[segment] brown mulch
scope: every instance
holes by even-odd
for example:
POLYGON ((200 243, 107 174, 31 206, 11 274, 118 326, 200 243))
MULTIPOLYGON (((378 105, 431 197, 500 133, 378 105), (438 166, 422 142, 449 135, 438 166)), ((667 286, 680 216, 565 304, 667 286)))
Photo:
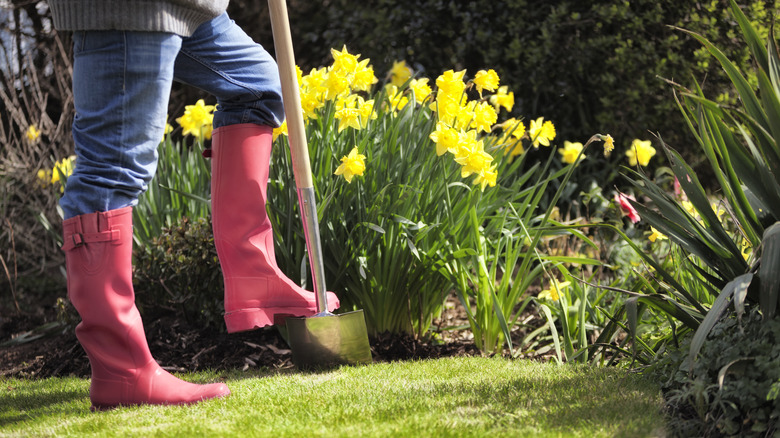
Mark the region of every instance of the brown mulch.
MULTIPOLYGON (((264 368, 277 369, 293 367, 290 349, 276 328, 267 328, 244 333, 230 334, 192 324, 179 318, 172 312, 165 312, 158 315, 144 315, 144 325, 151 352, 161 366, 170 371, 187 371, 210 370, 214 371, 259 369, 264 368)), ((72 324, 56 324, 56 316, 49 312, 40 312, 34 315, 8 316, 0 319, 0 377, 12 377, 41 378, 57 376, 89 377, 90 371, 88 360, 75 335, 72 324), (3 346, 2 344, 21 335, 30 337, 30 331, 52 322, 52 326, 39 338, 27 342, 3 346)), ((467 330, 442 331, 437 340, 416 339, 410 335, 381 335, 370 339, 373 360, 377 362, 478 355, 479 351, 468 337, 467 330)), ((449 305, 438 325, 455 326, 467 322, 457 306, 449 305)))

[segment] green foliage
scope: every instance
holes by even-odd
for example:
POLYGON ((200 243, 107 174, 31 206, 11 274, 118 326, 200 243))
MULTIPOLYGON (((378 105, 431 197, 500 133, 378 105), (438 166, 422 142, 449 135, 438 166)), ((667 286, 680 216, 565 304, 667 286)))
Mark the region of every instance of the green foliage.
POLYGON ((217 327, 222 327, 223 301, 223 281, 213 238, 210 217, 191 219, 184 217, 172 227, 163 229, 161 234, 152 238, 144 250, 138 250, 135 254, 134 285, 136 293, 136 302, 140 309, 157 307, 172 308, 190 320, 217 327))
POLYGON ((188 217, 194 219, 210 216, 210 163, 202 157, 203 145, 202 141, 195 141, 191 146, 183 141, 174 143, 168 134, 158 146, 159 159, 157 171, 147 190, 140 198, 133 211, 134 235, 135 243, 143 250, 155 237, 160 235, 164 228, 174 227, 181 218, 188 217))
POLYGON ((721 65, 737 91, 741 105, 733 108, 706 98, 701 87, 693 91, 681 88, 678 102, 684 118, 700 146, 716 179, 723 201, 714 206, 694 171, 676 151, 664 145, 673 172, 685 198, 669 194, 642 173, 631 171, 629 179, 637 191, 653 203, 651 208, 641 203, 633 203, 643 218, 688 254, 687 263, 666 270, 647 256, 643 256, 655 269, 660 282, 647 285, 645 299, 661 297, 673 307, 659 309, 695 332, 689 355, 694 359, 705 342, 707 333, 731 302, 739 315, 746 303, 758 303, 767 321, 777 312, 780 277, 777 267, 780 260, 777 227, 764 228, 779 220, 780 182, 776 172, 780 159, 780 57, 772 34, 764 41, 733 0, 731 8, 754 60, 753 76, 758 80, 759 95, 736 64, 711 42, 699 34, 691 33, 721 65), (675 273, 681 268, 691 271, 687 285, 677 280, 675 273), (709 298, 702 302, 696 292, 705 289, 709 298))
POLYGON ((777 431, 780 418, 780 400, 776 397, 780 379, 780 345, 776 342, 780 335, 780 319, 765 320, 754 305, 741 319, 733 312, 714 326, 701 350, 699 357, 691 363, 687 351, 691 338, 687 338, 681 349, 672 351, 651 369, 662 380, 668 406, 674 415, 669 427, 673 436, 711 436, 717 433, 733 436, 770 436, 777 431))

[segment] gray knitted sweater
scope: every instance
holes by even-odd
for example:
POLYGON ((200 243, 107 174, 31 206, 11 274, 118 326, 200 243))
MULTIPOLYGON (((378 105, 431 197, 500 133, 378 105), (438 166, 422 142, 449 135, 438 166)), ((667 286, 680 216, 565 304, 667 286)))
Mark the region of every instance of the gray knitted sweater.
POLYGON ((60 30, 127 30, 168 32, 189 37, 199 25, 224 13, 229 0, 48 0, 56 28, 60 30))

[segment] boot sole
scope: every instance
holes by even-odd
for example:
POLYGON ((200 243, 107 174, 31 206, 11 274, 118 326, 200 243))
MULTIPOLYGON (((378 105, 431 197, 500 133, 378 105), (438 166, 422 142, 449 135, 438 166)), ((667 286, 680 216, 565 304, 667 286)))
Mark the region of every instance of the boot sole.
POLYGON ((306 317, 314 315, 316 313, 313 308, 305 307, 301 308, 297 307, 276 307, 278 308, 251 309, 241 310, 225 313, 224 318, 228 333, 234 333, 253 330, 276 324, 275 321, 280 321, 287 317, 306 317))

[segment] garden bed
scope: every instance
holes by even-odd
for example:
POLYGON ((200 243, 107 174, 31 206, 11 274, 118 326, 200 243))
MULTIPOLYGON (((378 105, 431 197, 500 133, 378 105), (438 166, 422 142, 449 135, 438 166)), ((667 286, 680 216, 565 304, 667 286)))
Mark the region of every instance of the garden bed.
MULTIPOLYGON (((205 329, 180 317, 176 313, 164 310, 155 315, 144 315, 144 325, 152 354, 165 369, 176 372, 210 370, 216 371, 245 370, 252 368, 288 368, 293 366, 289 348, 275 327, 234 334, 229 334, 213 329, 205 329)), ((63 324, 52 328, 42 338, 0 348, 0 377, 31 377, 40 378, 66 376, 89 377, 90 369, 86 355, 80 346, 72 328, 63 324)), ((409 335, 381 335, 370 339, 374 361, 386 362, 401 360, 480 355, 478 350, 468 335, 468 329, 456 330, 442 330, 438 339, 422 340, 409 335)), ((54 310, 41 309, 34 313, 5 318, 0 326, 0 343, 55 320, 54 310)), ((467 326, 464 309, 452 298, 437 323, 441 327, 467 326)))

